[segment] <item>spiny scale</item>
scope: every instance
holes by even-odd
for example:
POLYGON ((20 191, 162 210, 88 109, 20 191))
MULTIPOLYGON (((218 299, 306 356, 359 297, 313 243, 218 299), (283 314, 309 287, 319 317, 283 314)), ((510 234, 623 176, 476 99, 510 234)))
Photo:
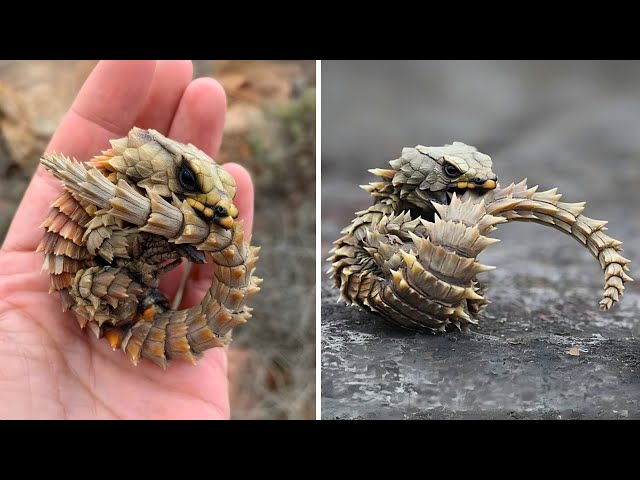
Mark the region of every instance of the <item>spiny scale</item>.
MULTIPOLYGON (((415 330, 444 331, 449 323, 461 329, 478 321, 481 311, 489 302, 483 297, 486 287, 477 280, 477 275, 495 268, 478 262, 477 258, 483 250, 499 240, 487 237, 499 224, 512 221, 530 221, 553 227, 573 237, 583 245, 598 259, 605 274, 604 293, 599 307, 604 310, 611 308, 622 296, 625 282, 633 280, 627 273, 629 260, 620 255, 621 242, 604 234, 606 222, 590 219, 582 214, 585 203, 564 203, 555 189, 537 193, 537 187, 527 187, 526 180, 503 188, 497 187, 482 194, 475 190, 468 190, 460 197, 454 192, 448 205, 432 201, 433 212, 425 211, 424 217, 434 216, 431 222, 419 217, 413 218, 401 203, 402 198, 416 198, 412 191, 405 193, 408 183, 392 183, 396 170, 374 169, 369 171, 383 179, 361 187, 374 197, 374 204, 367 209, 356 213, 356 218, 343 230, 332 251, 330 272, 343 301, 378 314, 392 323, 415 330)), ((413 175, 408 177, 414 185, 417 181, 413 175)))
POLYGON ((42 226, 46 231, 38 249, 45 254, 42 270, 51 275, 50 292, 59 291, 63 310, 72 309, 82 329, 87 327, 99 337, 104 336, 113 348, 121 348, 135 365, 142 356, 165 368, 170 359, 180 359, 195 363, 205 350, 230 343, 232 329, 251 318, 251 309, 245 305, 245 300, 256 293, 262 280, 253 275, 259 248, 251 246, 244 235, 242 222, 237 222, 228 230, 201 219, 189 204, 176 196, 173 168, 176 162, 189 160, 211 184, 226 190, 221 194, 233 199, 235 188, 232 178, 202 152, 191 145, 178 144, 155 131, 133 128, 125 138, 112 141, 112 148, 85 165, 61 155, 45 154, 40 162, 62 182, 65 190, 56 198, 42 226), (170 310, 158 289, 160 277, 179 263, 184 251, 178 245, 209 252, 213 261, 214 277, 210 289, 199 304, 185 310, 170 310))
POLYGON ((512 184, 501 192, 500 189, 486 193, 484 200, 487 204, 489 213, 498 214, 510 221, 531 221, 556 228, 574 238, 588 249, 599 262, 605 274, 604 291, 600 306, 601 310, 608 310, 617 302, 624 292, 624 283, 633 280, 627 273, 630 261, 619 254, 623 243, 604 234, 607 222, 593 219, 582 215, 586 202, 568 203, 560 201, 561 196, 555 188, 544 192, 537 192, 537 187, 527 188, 526 179, 518 184, 512 184), (517 200, 521 201, 517 203, 508 204, 517 200))

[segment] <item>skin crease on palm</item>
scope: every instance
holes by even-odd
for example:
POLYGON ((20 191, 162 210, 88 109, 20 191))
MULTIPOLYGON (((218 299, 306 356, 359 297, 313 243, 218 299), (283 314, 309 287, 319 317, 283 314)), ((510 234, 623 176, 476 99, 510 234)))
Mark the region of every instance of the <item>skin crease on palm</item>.
MULTIPOLYGON (((59 181, 39 166, 19 206, 0 252, 0 418, 85 419, 136 419, 229 418, 229 410, 226 350, 219 348, 209 350, 196 366, 177 360, 165 371, 145 360, 136 367, 119 351, 113 352, 107 342, 81 330, 70 312, 62 314, 59 296, 48 294, 49 276, 40 273, 42 254, 34 253, 44 231, 40 226, 52 201, 62 188, 59 181)), ((227 101, 222 87, 210 77, 192 80, 193 68, 191 61, 104 61, 98 64, 84 84, 46 149, 85 161, 109 147, 108 140, 125 136, 131 127, 153 128, 180 142, 191 142, 215 159, 220 146, 227 101)), ((251 232, 253 216, 253 186, 248 172, 238 164, 225 164, 225 168, 235 177, 238 187, 235 202, 245 223, 245 231, 251 232)), ((199 302, 210 285, 212 272, 210 265, 193 265, 180 308, 185 308, 199 302)), ((161 287, 170 298, 177 289, 183 270, 181 265, 164 278, 161 287)))

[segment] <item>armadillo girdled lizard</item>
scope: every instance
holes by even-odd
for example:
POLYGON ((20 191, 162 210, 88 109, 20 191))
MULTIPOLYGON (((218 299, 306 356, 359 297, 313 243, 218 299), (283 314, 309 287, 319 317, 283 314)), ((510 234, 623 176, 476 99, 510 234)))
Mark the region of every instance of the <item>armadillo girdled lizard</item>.
POLYGON ((63 310, 72 309, 82 329, 87 326, 99 337, 104 336, 114 349, 120 347, 135 365, 142 356, 165 368, 169 360, 182 359, 195 363, 206 349, 227 345, 231 339, 231 330, 251 317, 251 309, 245 305, 246 298, 256 293, 262 280, 253 275, 259 249, 244 238, 242 222, 234 220, 239 213, 233 202, 237 187, 234 178, 195 146, 182 144, 167 138, 156 131, 133 128, 126 137, 111 141, 112 148, 95 157, 85 165, 60 155, 44 155, 40 162, 64 184, 64 191, 56 198, 43 224, 46 232, 38 248, 45 255, 43 271, 50 274, 50 291, 60 292, 63 310), (185 310, 171 310, 166 298, 159 290, 160 277, 185 259, 197 263, 206 263, 205 252, 209 252, 213 265, 214 275, 211 287, 200 303, 185 310))
POLYGON ((374 197, 373 206, 356 213, 356 217, 336 242, 329 259, 332 263, 331 273, 343 301, 375 313, 400 326, 417 330, 444 331, 449 324, 462 328, 477 322, 481 311, 489 302, 482 297, 487 287, 476 279, 477 274, 494 268, 480 263, 476 258, 485 248, 500 240, 486 237, 498 224, 511 221, 531 221, 556 228, 578 240, 598 259, 605 275, 604 292, 599 306, 606 311, 618 301, 624 290, 624 283, 633 279, 627 274, 629 260, 620 255, 621 242, 605 235, 605 223, 582 215, 585 203, 564 203, 555 189, 537 193, 537 187, 528 188, 525 180, 501 189, 493 172, 490 157, 463 143, 456 142, 440 147, 403 148, 401 157, 390 162, 392 169, 369 170, 382 179, 362 187, 374 197))

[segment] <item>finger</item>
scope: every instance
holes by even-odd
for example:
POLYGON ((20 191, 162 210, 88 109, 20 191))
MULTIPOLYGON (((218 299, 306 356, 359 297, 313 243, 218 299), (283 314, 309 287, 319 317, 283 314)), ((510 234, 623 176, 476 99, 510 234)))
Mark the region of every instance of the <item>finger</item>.
POLYGON ((239 212, 238 220, 243 220, 244 224, 244 232, 247 237, 251 235, 252 231, 254 208, 254 187, 250 173, 241 165, 230 162, 222 165, 235 179, 237 187, 237 194, 233 201, 239 212))
MULTIPOLYGON (((181 283, 187 261, 184 259, 180 265, 167 273, 161 278, 159 287, 161 291, 169 301, 172 306, 174 297, 178 290, 181 283)), ((185 284, 185 290, 187 288, 185 284)))
MULTIPOLYGON (((109 147, 108 140, 124 136, 132 126, 144 103, 153 78, 156 62, 150 61, 103 61, 98 64, 85 82, 70 109, 63 119, 46 150, 60 152, 83 161, 87 160, 100 151, 109 147)), ((19 206, 4 243, 4 247, 11 250, 34 250, 42 235, 42 230, 39 226, 45 216, 54 197, 61 192, 61 183, 39 166, 19 206)))
POLYGON ((85 82, 67 114, 58 128, 46 151, 59 151, 83 161, 95 154, 97 149, 109 147, 108 140, 124 136, 130 129, 144 104, 153 79, 156 65, 156 61, 102 61, 96 67, 85 82))
MULTIPOLYGON (((254 204, 254 189, 252 180, 250 174, 245 168, 238 164, 232 163, 228 163, 223 165, 235 178, 238 188, 234 203, 237 207, 240 213, 238 219, 244 221, 245 238, 248 240, 252 231, 254 204)), ((187 308, 200 302, 211 285, 213 274, 212 266, 210 264, 200 265, 197 264, 192 267, 182 301, 181 308, 187 308)))
POLYGON ((159 60, 157 64, 154 77, 144 105, 135 122, 136 126, 145 129, 153 128, 163 134, 167 135, 176 111, 185 90, 191 81, 193 73, 193 63, 189 60, 159 60))
POLYGON ((184 92, 172 123, 169 134, 170 138, 185 143, 191 143, 212 157, 216 156, 221 145, 226 109, 226 96, 222 87, 217 81, 211 78, 200 78, 191 82, 184 92))
MULTIPOLYGON (((185 90, 180 101, 169 132, 169 137, 177 141, 193 144, 211 156, 216 155, 220 145, 224 123, 224 117, 226 109, 226 96, 218 82, 210 78, 201 78, 191 82, 185 90)), ((180 265, 165 276, 161 281, 160 288, 169 298, 173 298, 182 277, 184 266, 180 265)))

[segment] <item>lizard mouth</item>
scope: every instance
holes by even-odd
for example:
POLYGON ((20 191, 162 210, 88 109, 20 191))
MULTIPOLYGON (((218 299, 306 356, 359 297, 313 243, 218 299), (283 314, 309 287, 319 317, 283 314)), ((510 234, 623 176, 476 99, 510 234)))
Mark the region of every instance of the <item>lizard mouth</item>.
POLYGON ((447 189, 440 192, 440 197, 438 200, 440 203, 448 205, 454 193, 460 196, 470 190, 475 191, 480 195, 490 190, 495 189, 497 185, 495 180, 487 180, 482 183, 474 182, 458 182, 453 184, 447 189))
POLYGON ((454 187, 460 190, 474 189, 485 190, 496 189, 496 181, 490 179, 482 181, 482 180, 478 181, 478 179, 474 179, 474 181, 466 182, 457 182, 454 187))
POLYGON ((230 216, 229 215, 225 216, 218 216, 214 215, 212 219, 213 222, 227 230, 232 228, 234 224, 234 219, 230 216))
POLYGON ((227 230, 232 228, 234 224, 234 218, 237 217, 237 209, 232 205, 226 208, 220 204, 214 206, 210 206, 192 197, 187 197, 186 199, 187 203, 191 206, 200 217, 207 221, 212 222, 227 230), (228 212, 233 208, 232 212, 235 213, 235 217, 228 212))

